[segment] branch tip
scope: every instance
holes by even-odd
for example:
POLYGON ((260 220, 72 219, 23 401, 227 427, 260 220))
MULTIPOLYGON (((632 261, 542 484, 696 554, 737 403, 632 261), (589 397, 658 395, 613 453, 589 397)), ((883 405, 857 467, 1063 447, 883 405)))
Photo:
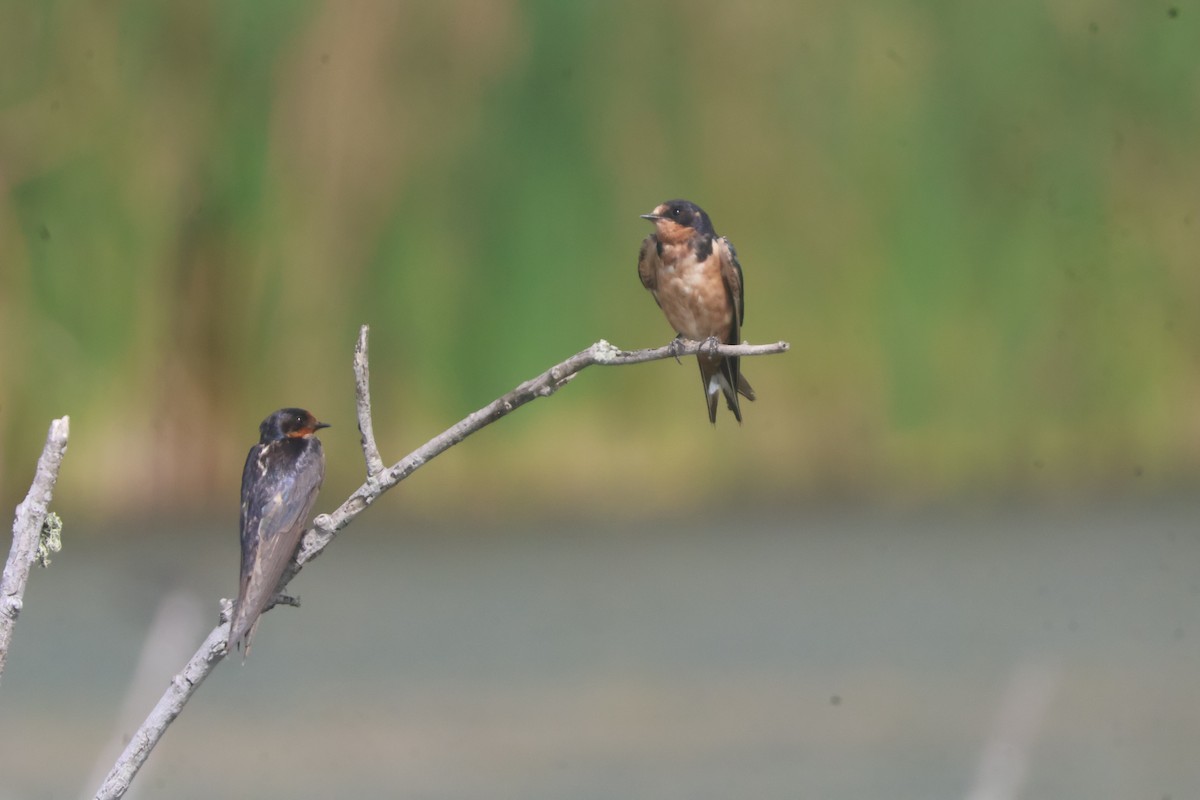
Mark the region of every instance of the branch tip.
POLYGON ((374 436, 369 385, 369 362, 368 349, 369 325, 363 324, 360 328, 355 350, 354 367, 356 391, 356 407, 362 448, 368 477, 378 474, 385 468, 374 436))

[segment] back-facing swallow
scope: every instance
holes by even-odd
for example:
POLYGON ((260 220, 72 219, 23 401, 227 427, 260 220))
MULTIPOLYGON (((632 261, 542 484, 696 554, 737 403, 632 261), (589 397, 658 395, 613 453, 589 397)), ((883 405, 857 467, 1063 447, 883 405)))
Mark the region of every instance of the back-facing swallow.
POLYGON ((241 562, 239 594, 233 608, 227 652, 241 645, 247 656, 260 616, 275 597, 277 586, 285 569, 295 553, 324 477, 325 465, 321 442, 312 435, 320 428, 330 427, 302 408, 283 408, 268 416, 260 425, 260 441, 249 450, 242 477, 240 529, 241 537, 241 562))
MULTIPOLYGON (((638 271, 642 283, 651 293, 678 335, 696 341, 714 340, 726 344, 738 344, 744 309, 742 271, 733 246, 726 238, 717 235, 707 214, 695 204, 685 200, 672 200, 661 204, 643 218, 654 223, 656 230, 643 241, 639 256, 638 271)), ((698 360, 710 421, 715 424, 719 394, 723 394, 729 409, 738 421, 742 422, 738 394, 753 402, 756 394, 740 372, 740 358, 712 356, 701 353, 698 360)))

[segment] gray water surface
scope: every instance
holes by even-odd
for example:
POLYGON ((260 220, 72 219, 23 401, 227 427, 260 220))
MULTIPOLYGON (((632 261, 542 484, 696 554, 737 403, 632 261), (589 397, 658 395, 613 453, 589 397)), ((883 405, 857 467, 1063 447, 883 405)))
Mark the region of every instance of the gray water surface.
MULTIPOLYGON (((265 616, 249 660, 223 662, 172 727, 135 785, 142 797, 570 799, 781 798, 1192 798, 1200 789, 1200 503, 1176 503, 1073 511, 804 512, 758 518, 562 524, 534 531, 355 526, 293 584, 304 605, 265 616)), ((190 653, 216 620, 216 598, 233 592, 237 566, 236 533, 220 525, 167 528, 113 541, 72 541, 68 519, 66 547, 49 570, 35 571, 0 692, 0 798, 59 798, 91 793, 98 760, 111 760, 123 702, 148 630, 166 597, 198 609, 166 624, 190 653)), ((155 698, 184 659, 162 644, 164 659, 142 689, 155 698)), ((153 701, 133 698, 139 719, 153 701)))

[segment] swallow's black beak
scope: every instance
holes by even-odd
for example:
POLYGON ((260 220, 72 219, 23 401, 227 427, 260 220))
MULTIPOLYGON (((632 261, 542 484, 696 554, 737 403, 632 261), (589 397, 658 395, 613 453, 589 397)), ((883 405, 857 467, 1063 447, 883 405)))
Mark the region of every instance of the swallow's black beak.
POLYGON ((656 222, 662 218, 662 216, 657 214, 652 213, 650 214, 644 214, 639 216, 642 218, 654 222, 656 222))
POLYGON ((317 422, 313 431, 331 427, 331 424, 322 422, 317 422))

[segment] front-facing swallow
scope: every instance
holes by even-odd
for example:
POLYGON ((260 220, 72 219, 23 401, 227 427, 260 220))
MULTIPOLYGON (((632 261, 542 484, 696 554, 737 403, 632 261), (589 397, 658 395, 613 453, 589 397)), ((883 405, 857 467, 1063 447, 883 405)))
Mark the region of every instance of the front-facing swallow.
MULTIPOLYGON (((654 223, 656 230, 643 241, 639 256, 638 271, 642 283, 652 294, 677 334, 696 341, 716 340, 725 344, 738 344, 743 315, 742 271, 733 246, 726 238, 717 235, 707 214, 695 204, 685 200, 670 200, 641 217, 654 223)), ((719 394, 724 394, 729 410, 742 422, 738 394, 753 402, 756 394, 740 372, 740 358, 699 354, 698 360, 710 421, 715 424, 719 394)))
POLYGON ((260 441, 249 450, 242 477, 240 530, 241 534, 241 562, 239 594, 233 608, 227 652, 241 645, 247 656, 259 618, 275 596, 277 587, 285 569, 295 553, 324 477, 325 464, 321 443, 312 434, 327 426, 303 408, 283 408, 268 416, 260 425, 260 441))

